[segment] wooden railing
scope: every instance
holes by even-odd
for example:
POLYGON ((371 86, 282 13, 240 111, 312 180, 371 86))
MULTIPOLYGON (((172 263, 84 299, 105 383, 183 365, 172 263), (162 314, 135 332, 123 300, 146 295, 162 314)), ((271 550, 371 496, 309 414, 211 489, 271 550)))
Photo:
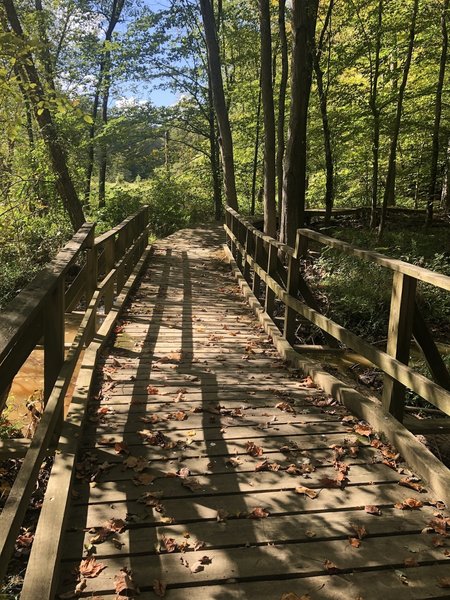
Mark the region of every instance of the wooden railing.
POLYGON ((406 387, 450 416, 450 376, 416 301, 417 282, 423 282, 450 292, 450 277, 400 260, 393 259, 378 253, 360 249, 340 240, 306 229, 297 230, 295 249, 291 248, 262 233, 234 210, 227 208, 225 228, 228 244, 238 266, 257 297, 261 297, 261 281, 264 285, 265 293, 264 307, 269 316, 273 316, 276 298, 285 305, 283 335, 291 344, 295 343, 296 319, 299 314, 321 329, 328 339, 332 338, 357 352, 382 370, 385 375, 383 390, 383 407, 399 420, 403 420, 406 387), (393 271, 393 277, 387 347, 385 352, 335 322, 321 313, 312 293, 301 274, 301 260, 307 253, 311 241, 375 264, 393 271), (412 370, 408 365, 412 335, 422 350, 434 381, 412 370))
POLYGON ((32 440, 11 440, 4 443, 2 457, 7 459, 9 446, 12 456, 18 456, 18 441, 25 449, 25 455, 0 517, 0 582, 3 577, 39 474, 40 467, 50 445, 56 442, 64 419, 64 400, 82 349, 89 345, 97 330, 98 310, 103 301, 104 315, 108 313, 113 305, 114 297, 120 293, 126 281, 148 244, 148 206, 144 208, 107 233, 94 239, 95 224, 85 224, 56 257, 10 304, 0 315, 0 396, 6 396, 13 379, 38 343, 42 340, 44 353, 44 409, 32 440), (75 309, 83 301, 84 313, 75 338, 69 349, 65 353, 65 313, 75 309), (66 287, 66 274, 76 263, 80 263, 77 277, 66 287))

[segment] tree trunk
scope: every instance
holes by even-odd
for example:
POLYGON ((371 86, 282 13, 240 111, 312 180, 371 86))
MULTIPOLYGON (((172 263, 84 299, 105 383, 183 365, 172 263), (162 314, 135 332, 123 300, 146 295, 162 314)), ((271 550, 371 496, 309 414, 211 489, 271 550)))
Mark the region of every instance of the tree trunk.
MULTIPOLYGON (((85 220, 83 210, 68 169, 65 149, 62 145, 51 114, 46 105, 46 96, 31 54, 27 50, 23 56, 23 70, 26 76, 21 78, 29 82, 27 89, 28 97, 45 143, 49 152, 53 168, 57 178, 56 182, 57 188, 69 217, 74 230, 79 229, 85 220)), ((3 4, 9 24, 14 34, 22 40, 25 48, 29 47, 16 12, 13 0, 3 0, 3 4)))
POLYGON ((262 91, 261 90, 261 75, 260 77, 260 84, 259 89, 257 110, 256 121, 256 125, 255 140, 253 161, 252 178, 251 201, 251 207, 250 214, 253 215, 255 214, 256 202, 256 190, 258 167, 258 159, 260 139, 260 124, 261 102, 262 91))
MULTIPOLYGON (((111 83, 111 52, 108 47, 112 39, 112 35, 119 20, 122 12, 125 0, 113 0, 110 18, 103 45, 103 61, 102 92, 102 127, 105 128, 108 122, 108 106, 111 83)), ((107 150, 105 140, 102 140, 99 156, 99 174, 98 205, 99 209, 105 206, 105 196, 107 163, 107 150)))
POLYGON ((281 224, 281 213, 283 186, 283 164, 285 148, 285 121, 286 95, 288 79, 288 51, 285 18, 285 10, 286 0, 279 0, 278 22, 279 28, 281 63, 281 73, 278 102, 277 146, 276 164, 277 184, 278 218, 281 224))
POLYGON ((272 50, 269 0, 259 0, 260 29, 261 49, 261 84, 264 121, 264 232, 271 237, 275 237, 276 233, 276 209, 275 192, 276 188, 275 173, 275 123, 272 78, 272 50))
POLYGON ((214 106, 220 134, 221 141, 220 145, 222 156, 225 192, 227 204, 233 209, 238 210, 233 151, 233 144, 228 112, 226 104, 221 69, 220 53, 213 10, 210 0, 200 0, 200 5, 205 34, 208 56, 209 73, 211 78, 214 106))
POLYGON ((100 72, 94 97, 91 116, 92 116, 92 122, 89 129, 88 155, 88 159, 86 171, 86 175, 84 195, 84 203, 89 206, 90 200, 91 185, 94 163, 94 141, 100 94, 100 89, 103 76, 103 68, 101 64, 100 72))
POLYGON ((414 0, 412 17, 409 36, 409 42, 406 60, 403 70, 403 75, 399 90, 397 105, 397 110, 391 142, 385 191, 384 196, 378 233, 380 239, 383 234, 386 222, 387 206, 394 204, 395 192, 396 168, 396 162, 398 142, 399 137, 404 96, 414 47, 416 20, 418 9, 418 0, 414 0))
POLYGON ((292 23, 293 39, 291 89, 291 106, 288 137, 284 167, 281 237, 282 241, 290 245, 295 244, 296 228, 304 226, 306 186, 307 130, 307 117, 311 86, 313 65, 313 49, 318 6, 318 0, 293 0, 292 7, 292 23))
POLYGON ((446 212, 450 212, 450 191, 449 187, 450 165, 450 136, 448 139, 446 151, 445 155, 445 159, 443 171, 442 187, 441 196, 441 206, 446 212))
POLYGON ((431 167, 427 208, 426 226, 430 225, 432 221, 434 205, 437 195, 437 172, 439 153, 439 138, 442 109, 442 94, 444 82, 446 66, 448 46, 447 16, 449 5, 449 0, 445 0, 441 17, 442 47, 441 52, 439 73, 435 101, 435 112, 432 144, 431 167))
POLYGON ((334 0, 330 0, 324 24, 317 46, 314 39, 314 68, 318 91, 323 130, 326 171, 325 216, 325 223, 329 223, 331 216, 334 200, 334 168, 330 129, 329 125, 327 103, 327 93, 325 90, 323 78, 323 72, 320 65, 321 57, 322 56, 326 32, 329 26, 334 5, 334 0))
POLYGON ((375 58, 369 103, 373 118, 372 159, 372 188, 371 209, 370 228, 375 228, 377 221, 378 195, 379 163, 380 124, 380 110, 378 104, 378 86, 380 67, 380 59, 383 11, 383 0, 379 0, 375 54, 375 58))
POLYGON ((208 79, 208 116, 209 134, 210 156, 210 160, 213 184, 213 198, 215 218, 218 222, 222 217, 222 202, 220 185, 219 166, 217 142, 213 102, 210 76, 208 79))

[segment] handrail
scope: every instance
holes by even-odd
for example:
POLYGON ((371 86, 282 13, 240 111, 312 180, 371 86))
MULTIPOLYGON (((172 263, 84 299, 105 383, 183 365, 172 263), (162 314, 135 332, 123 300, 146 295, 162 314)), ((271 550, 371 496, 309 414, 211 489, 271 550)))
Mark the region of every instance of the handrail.
POLYGON ((94 239, 95 224, 85 224, 59 254, 7 308, 0 316, 0 325, 2 332, 0 339, 0 395, 8 389, 14 377, 40 339, 44 337, 44 410, 0 517, 0 580, 3 578, 37 479, 42 461, 48 452, 49 445, 58 439, 64 416, 64 400, 83 347, 90 344, 98 328, 97 311, 102 300, 107 314, 148 245, 148 207, 144 207, 105 235, 94 239), (67 297, 71 298, 71 310, 74 304, 74 298, 84 297, 86 307, 82 321, 75 338, 66 355, 64 345, 65 324, 64 319, 67 297), (65 291, 65 276, 69 267, 73 265, 82 252, 86 253, 84 265, 70 287, 65 291), (105 243, 113 250, 112 260, 105 261, 105 243), (71 289, 75 283, 77 287, 75 296, 71 289))
POLYGON ((379 253, 364 250, 337 239, 306 229, 297 229, 295 249, 291 248, 287 251, 274 239, 259 232, 234 210, 227 208, 225 228, 229 248, 244 276, 251 285, 256 296, 261 298, 261 283, 265 286, 265 310, 271 317, 274 312, 274 301, 276 297, 285 305, 284 328, 283 335, 291 344, 295 343, 296 318, 300 315, 319 327, 327 335, 352 348, 384 371, 383 404, 385 409, 401 421, 403 417, 406 387, 410 389, 446 413, 450 415, 450 375, 416 302, 416 288, 419 281, 450 291, 450 277, 400 260, 390 258, 379 253), (393 271, 393 277, 388 337, 386 352, 382 351, 321 313, 311 300, 314 296, 300 273, 300 258, 307 254, 310 240, 364 260, 368 260, 393 271), (433 377, 434 381, 415 372, 408 366, 412 334, 422 350, 433 377), (287 266, 283 265, 277 255, 282 249, 285 253, 287 266), (303 301, 297 296, 300 292, 303 301))

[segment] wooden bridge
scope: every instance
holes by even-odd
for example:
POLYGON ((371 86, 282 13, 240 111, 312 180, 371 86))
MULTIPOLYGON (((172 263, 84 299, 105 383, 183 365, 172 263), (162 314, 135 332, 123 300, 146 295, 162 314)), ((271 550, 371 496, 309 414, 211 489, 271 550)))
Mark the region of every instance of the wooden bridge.
MULTIPOLYGON (((450 292, 450 277, 356 248, 309 230, 299 230, 295 249, 283 245, 264 235, 232 210, 228 210, 225 229, 213 227, 184 230, 148 247, 148 212, 144 209, 110 232, 95 239, 93 225, 85 225, 40 277, 18 296, 0 319, 0 397, 6 397, 11 381, 37 343, 43 345, 45 358, 45 409, 32 440, 7 440, 1 448, 1 457, 24 457, 0 518, 0 576, 5 576, 44 456, 55 455, 21 593, 22 600, 61 598, 220 599, 425 599, 450 597, 450 522, 444 503, 450 503, 450 471, 402 424, 405 386, 450 415, 449 375, 415 302, 416 282, 422 281, 450 292), (394 271, 388 349, 384 353, 322 315, 301 273, 301 261, 310 244, 324 244, 394 271), (368 399, 323 370, 312 349, 294 347, 299 315, 321 328, 327 346, 343 342, 386 372, 383 403, 368 399), (433 382, 407 367, 412 334, 429 361, 433 382), (64 314, 84 307, 79 332, 70 348, 65 348, 64 314), (76 384, 64 419, 64 399, 77 368, 76 384)), ((427 431, 445 431, 449 423, 443 418, 427 425, 427 431)), ((419 424, 404 423, 417 431, 419 424)))

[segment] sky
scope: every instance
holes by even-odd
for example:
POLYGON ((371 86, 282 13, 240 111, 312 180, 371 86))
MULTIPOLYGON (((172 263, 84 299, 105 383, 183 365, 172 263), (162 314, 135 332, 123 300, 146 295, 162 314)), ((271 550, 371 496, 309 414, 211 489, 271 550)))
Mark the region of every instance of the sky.
MULTIPOLYGON (((151 89, 147 86, 135 86, 135 89, 131 90, 124 89, 123 96, 127 98, 134 98, 138 101, 143 100, 150 100, 155 106, 170 106, 178 101, 180 94, 175 94, 171 91, 166 89, 157 89, 158 81, 155 81, 151 89)), ((144 0, 145 5, 146 5, 153 10, 159 10, 168 8, 170 4, 170 0, 144 0)))

